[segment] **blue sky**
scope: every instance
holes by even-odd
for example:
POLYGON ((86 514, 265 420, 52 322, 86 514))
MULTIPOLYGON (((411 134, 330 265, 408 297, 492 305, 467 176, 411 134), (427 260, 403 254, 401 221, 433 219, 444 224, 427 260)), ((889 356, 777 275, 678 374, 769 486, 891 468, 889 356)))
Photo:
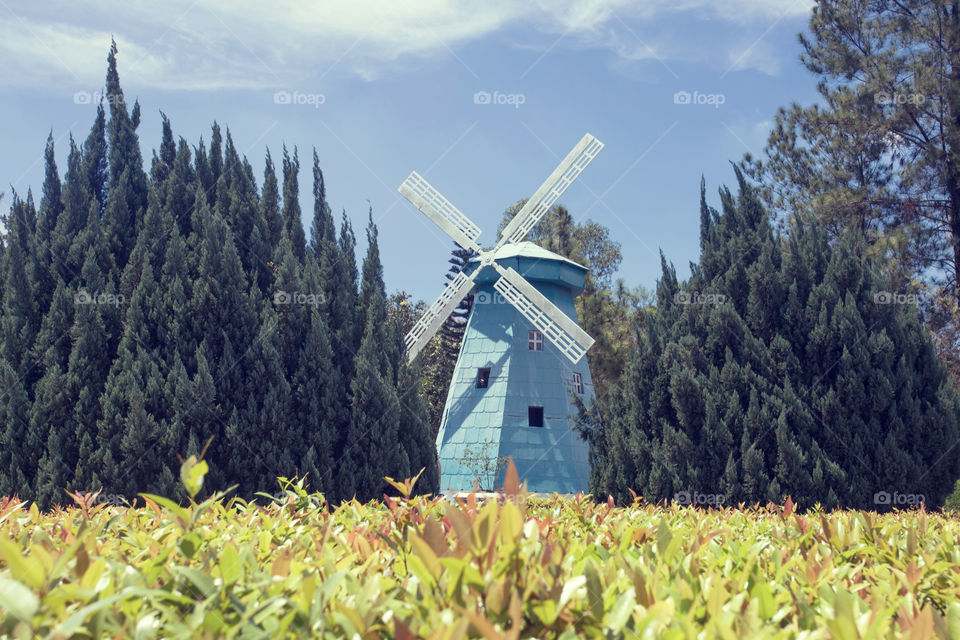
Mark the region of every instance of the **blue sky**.
POLYGON ((175 134, 195 144, 217 119, 261 175, 266 147, 278 158, 283 144, 301 149, 301 188, 305 217, 310 211, 310 148, 317 147, 334 211, 346 210, 361 238, 369 205, 378 224, 387 285, 431 301, 441 290, 451 242, 395 191, 412 169, 420 173, 484 230, 480 244, 492 244, 503 209, 533 192, 586 131, 607 145, 560 201, 578 219, 593 219, 609 227, 625 253, 619 275, 630 285, 653 287, 659 274, 659 248, 685 278, 698 254, 699 180, 704 174, 712 203, 718 186, 735 182, 730 165, 748 151, 761 152, 778 106, 815 101, 814 78, 801 67, 796 34, 805 28, 812 0, 554 0, 464 2, 460 0, 353 0, 251 2, 247 0, 182 1, 145 4, 104 0, 93 7, 58 1, 40 3, 0 1, 0 181, 22 193, 41 184, 43 143, 52 128, 62 173, 69 131, 82 140, 93 122, 95 106, 83 100, 101 91, 110 36, 118 41, 120 78, 128 98, 139 98, 144 113, 140 133, 146 159, 159 142, 161 109, 171 119, 175 134), (499 103, 477 104, 476 93, 489 92, 499 103), (689 92, 691 104, 676 104, 676 93, 689 92))

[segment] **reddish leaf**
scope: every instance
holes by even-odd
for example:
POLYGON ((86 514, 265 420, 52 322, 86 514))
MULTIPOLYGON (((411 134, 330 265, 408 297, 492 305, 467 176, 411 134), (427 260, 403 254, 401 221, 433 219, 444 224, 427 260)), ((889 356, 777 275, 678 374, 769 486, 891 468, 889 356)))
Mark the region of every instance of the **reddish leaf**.
POLYGON ((398 618, 394 617, 394 636, 395 640, 417 640, 417 636, 413 633, 405 623, 398 618))
POLYGON ((515 499, 520 495, 520 485, 518 472, 511 456, 508 460, 504 483, 504 490, 508 499, 512 498, 515 499))

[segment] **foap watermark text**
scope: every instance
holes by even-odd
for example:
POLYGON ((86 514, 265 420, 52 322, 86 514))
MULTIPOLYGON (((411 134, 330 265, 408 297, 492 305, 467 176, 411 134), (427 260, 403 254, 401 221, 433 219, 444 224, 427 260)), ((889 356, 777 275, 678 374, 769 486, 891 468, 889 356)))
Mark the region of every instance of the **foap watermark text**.
POLYGON ((725 502, 726 498, 724 494, 714 494, 702 493, 695 491, 679 491, 674 494, 674 501, 678 504, 684 506, 720 506, 725 502))
POLYGON ((726 98, 725 94, 718 93, 710 94, 697 91, 689 92, 684 90, 676 92, 673 96, 674 104, 681 105, 703 105, 712 106, 717 109, 726 102, 726 98))
POLYGON ((91 294, 84 289, 80 289, 74 296, 74 304, 81 304, 110 305, 117 306, 125 304, 126 300, 124 294, 101 293, 95 292, 91 294))
POLYGON ((874 302, 877 304, 884 304, 911 305, 918 306, 927 300, 925 294, 919 293, 904 293, 885 291, 879 291, 874 294, 874 302))
POLYGON ((705 293, 695 291, 691 292, 683 291, 677 291, 674 296, 674 301, 678 304, 698 304, 719 305, 725 303, 727 297, 723 294, 705 293))
POLYGON ((503 105, 512 106, 517 109, 526 102, 525 94, 519 93, 505 93, 498 91, 478 91, 473 96, 473 103, 479 105, 503 105))
POLYGON ((273 98, 274 104, 281 105, 311 106, 317 109, 326 102, 326 98, 324 94, 320 93, 307 93, 294 90, 296 91, 279 91, 274 93, 273 98))
POLYGON ((274 304, 279 305, 304 305, 317 307, 326 303, 325 293, 313 293, 289 292, 281 290, 274 293, 274 304))
POLYGON ((874 504, 883 507, 904 507, 919 506, 925 503, 925 496, 921 494, 881 491, 874 493, 874 504))

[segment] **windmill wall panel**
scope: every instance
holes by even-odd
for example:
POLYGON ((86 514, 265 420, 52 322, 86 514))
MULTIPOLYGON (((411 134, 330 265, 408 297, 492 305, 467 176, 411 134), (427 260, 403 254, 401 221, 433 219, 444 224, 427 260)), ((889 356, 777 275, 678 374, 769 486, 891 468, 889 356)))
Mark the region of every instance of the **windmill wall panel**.
MULTIPOLYGON (((573 432, 570 417, 576 410, 571 398, 574 370, 581 374, 584 393, 581 397, 588 405, 592 400, 593 385, 585 357, 575 366, 546 339, 540 352, 528 350, 528 331, 534 328, 519 312, 493 294, 492 284, 496 278, 480 273, 473 293, 487 300, 488 304, 476 304, 469 320, 437 442, 442 467, 441 488, 459 491, 473 489, 474 473, 463 460, 465 447, 457 443, 473 443, 474 448, 494 440, 496 448, 490 457, 513 457, 522 481, 526 480, 532 491, 573 493, 586 490, 589 472, 586 443, 573 432), (528 406, 542 406, 544 410, 544 427, 528 427, 528 406), (490 383, 486 389, 475 389, 476 371, 478 367, 491 367, 490 383)), ((567 262, 551 264, 549 259, 528 260, 522 257, 499 263, 538 278, 531 283, 575 322, 574 294, 582 288, 583 269, 567 262)))

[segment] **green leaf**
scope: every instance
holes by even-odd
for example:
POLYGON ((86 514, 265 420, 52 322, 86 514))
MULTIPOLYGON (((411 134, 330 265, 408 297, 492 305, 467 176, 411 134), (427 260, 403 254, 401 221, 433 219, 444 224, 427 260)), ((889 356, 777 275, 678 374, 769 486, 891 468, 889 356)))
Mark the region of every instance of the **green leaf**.
POLYGON ((209 469, 208 464, 203 460, 198 461, 194 455, 191 455, 181 466, 180 472, 181 480, 186 490, 191 498, 195 497, 202 487, 204 477, 208 473, 209 469))
POLYGON ((587 587, 587 592, 590 609, 596 621, 600 622, 603 617, 604 610, 603 587, 596 567, 592 560, 587 560, 584 569, 587 587))
POLYGON ((413 550, 422 561, 434 579, 438 578, 442 572, 443 568, 438 558, 428 544, 421 537, 414 533, 410 533, 409 538, 413 550))
POLYGON ((4 609, 20 620, 32 626, 31 622, 39 607, 39 600, 32 590, 17 581, 6 578, 0 576, 0 609, 4 609))
POLYGON ((38 558, 25 556, 24 551, 4 537, 0 537, 0 557, 9 568, 12 576, 15 580, 22 582, 33 588, 41 588, 45 581, 45 570, 38 558))
POLYGON ((179 566, 174 568, 174 572, 182 576, 195 587, 199 594, 205 598, 217 593, 217 588, 212 578, 204 572, 192 567, 185 567, 179 566))
POLYGON ((148 499, 154 502, 163 508, 168 514, 172 514, 181 521, 181 526, 185 526, 191 521, 191 515, 188 510, 180 506, 171 500, 160 496, 145 493, 141 493, 140 496, 148 499))
POLYGON ((833 636, 840 640, 854 640, 858 637, 858 633, 855 622, 853 610, 852 601, 855 596, 844 591, 839 590, 834 592, 834 603, 835 617, 825 623, 833 636))
POLYGON ((193 558, 202 542, 202 538, 196 533, 190 533, 180 539, 178 546, 181 551, 189 558, 193 558))
POLYGON ((673 538, 673 534, 670 527, 665 520, 661 520, 656 532, 657 548, 661 558, 665 553, 669 545, 673 538))
POLYGON ((776 612, 776 606, 770 586, 764 582, 757 582, 751 591, 751 598, 756 599, 758 603, 759 614, 763 620, 769 620, 776 612))
POLYGON ((158 615, 155 613, 150 613, 138 620, 135 628, 134 637, 135 640, 151 640, 157 636, 159 625, 158 615))
POLYGON ((232 584, 241 578, 243 574, 243 567, 241 558, 234 544, 229 543, 224 546, 219 555, 219 568, 221 577, 225 585, 232 584))
POLYGON ((960 603, 954 602, 948 606, 946 618, 949 631, 950 637, 955 639, 960 638, 960 603))
POLYGON ((61 623, 51 632, 50 637, 69 637, 75 635, 89 616, 101 610, 109 607, 115 602, 137 597, 151 600, 160 599, 167 600, 182 606, 188 605, 191 601, 178 594, 167 593, 163 591, 140 588, 125 588, 119 592, 82 608, 65 621, 61 623))
POLYGON ((541 623, 547 626, 552 625, 556 619, 559 612, 559 608, 553 600, 548 599, 537 602, 531 606, 531 609, 541 623))
POLYGON ((608 621, 608 626, 616 632, 620 632, 630 617, 636 604, 634 587, 630 587, 618 597, 611 611, 608 621))
POLYGON ((578 589, 587 583, 587 578, 583 575, 579 575, 573 577, 566 582, 563 587, 558 605, 558 609, 562 609, 575 594, 578 589))

